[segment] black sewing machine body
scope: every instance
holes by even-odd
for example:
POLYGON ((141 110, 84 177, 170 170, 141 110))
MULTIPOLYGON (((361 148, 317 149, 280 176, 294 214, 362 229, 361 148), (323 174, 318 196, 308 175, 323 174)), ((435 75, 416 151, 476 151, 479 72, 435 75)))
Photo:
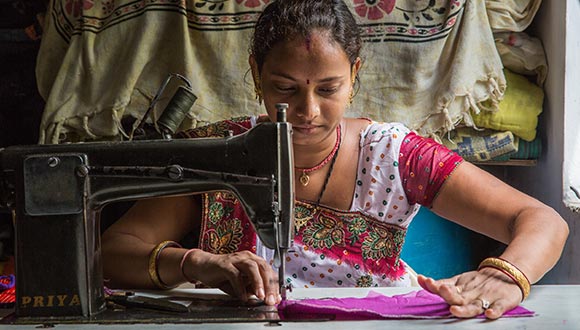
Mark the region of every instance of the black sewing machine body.
POLYGON ((293 163, 291 137, 291 125, 285 122, 259 124, 244 134, 223 138, 152 140, 7 147, 0 151, 0 195, 2 203, 10 208, 14 217, 17 290, 16 317, 44 317, 87 318, 100 313, 105 307, 100 246, 100 212, 105 205, 112 202, 217 190, 230 190, 238 196, 264 245, 283 254, 291 244, 294 195, 293 190, 293 163))

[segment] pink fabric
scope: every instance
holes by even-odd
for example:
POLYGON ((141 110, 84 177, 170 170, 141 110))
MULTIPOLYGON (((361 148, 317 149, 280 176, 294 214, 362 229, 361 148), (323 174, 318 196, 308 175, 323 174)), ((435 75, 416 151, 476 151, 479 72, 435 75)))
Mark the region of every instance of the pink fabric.
MULTIPOLYGON (((334 298, 291 300, 284 301, 277 307, 282 319, 293 319, 315 315, 330 317, 337 320, 359 320, 382 319, 395 319, 408 318, 412 319, 433 318, 453 318, 449 310, 449 305, 440 297, 424 290, 420 290, 401 295, 387 296, 371 291, 365 298, 334 298)), ((535 316, 534 312, 519 306, 506 313, 502 317, 524 317, 535 316)), ((485 317, 481 314, 480 318, 485 317)))

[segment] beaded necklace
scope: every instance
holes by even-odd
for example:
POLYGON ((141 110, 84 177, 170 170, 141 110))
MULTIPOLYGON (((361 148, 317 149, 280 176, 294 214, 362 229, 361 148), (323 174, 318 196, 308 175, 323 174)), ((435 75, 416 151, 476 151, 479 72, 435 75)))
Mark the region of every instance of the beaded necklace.
POLYGON ((318 207, 325 191, 330 177, 333 171, 333 170, 338 153, 339 150, 341 145, 340 126, 339 124, 338 137, 339 142, 332 158, 332 162, 330 163, 330 167, 325 179, 324 183, 316 203, 317 208, 318 207))
POLYGON ((341 139, 341 125, 338 125, 336 130, 337 132, 337 139, 334 147, 332 151, 318 164, 313 167, 307 168, 303 168, 295 167, 296 170, 303 171, 299 178, 300 183, 304 186, 306 186, 309 184, 310 178, 308 174, 319 169, 323 167, 331 160, 333 160, 339 148, 341 139))

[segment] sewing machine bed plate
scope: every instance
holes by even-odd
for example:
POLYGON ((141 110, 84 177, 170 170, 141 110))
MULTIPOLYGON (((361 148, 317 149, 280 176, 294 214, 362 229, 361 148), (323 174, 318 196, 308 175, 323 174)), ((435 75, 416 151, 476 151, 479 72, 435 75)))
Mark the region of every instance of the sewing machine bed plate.
MULTIPOLYGON (((220 323, 238 323, 267 322, 276 323, 282 321, 276 308, 256 301, 245 303, 238 301, 232 300, 221 294, 204 293, 192 295, 175 294, 161 295, 149 292, 138 293, 146 297, 163 297, 165 301, 177 302, 181 301, 188 312, 165 311, 150 307, 145 308, 132 306, 128 307, 109 302, 106 310, 91 318, 54 318, 48 317, 22 318, 16 318, 14 314, 8 315, 1 320, 0 324, 42 324, 46 325, 63 324, 171 324, 220 323)), ((301 315, 290 319, 286 317, 283 321, 298 322, 307 321, 312 322, 333 320, 327 315, 301 315)))
POLYGON ((146 308, 128 307, 130 308, 117 308, 109 307, 101 313, 90 319, 76 318, 60 319, 46 318, 17 318, 12 315, 5 317, 1 323, 6 324, 82 324, 88 323, 105 324, 149 324, 153 323, 162 324, 173 323, 171 324, 186 323, 223 323, 252 322, 276 322, 280 320, 277 311, 269 311, 263 308, 251 308, 239 306, 212 306, 208 304, 203 307, 197 308, 192 308, 188 313, 182 313, 159 311, 146 308))

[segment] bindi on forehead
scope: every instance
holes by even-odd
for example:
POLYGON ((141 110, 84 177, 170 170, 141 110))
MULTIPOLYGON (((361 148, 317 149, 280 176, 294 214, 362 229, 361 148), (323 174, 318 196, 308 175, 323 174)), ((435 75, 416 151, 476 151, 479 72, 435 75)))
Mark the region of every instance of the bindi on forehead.
POLYGON ((308 78, 306 81, 307 85, 311 84, 310 83, 310 81, 308 78))
POLYGON ((304 43, 305 41, 305 47, 307 51, 310 51, 311 50, 311 46, 312 42, 311 35, 307 35, 305 38, 304 43))

